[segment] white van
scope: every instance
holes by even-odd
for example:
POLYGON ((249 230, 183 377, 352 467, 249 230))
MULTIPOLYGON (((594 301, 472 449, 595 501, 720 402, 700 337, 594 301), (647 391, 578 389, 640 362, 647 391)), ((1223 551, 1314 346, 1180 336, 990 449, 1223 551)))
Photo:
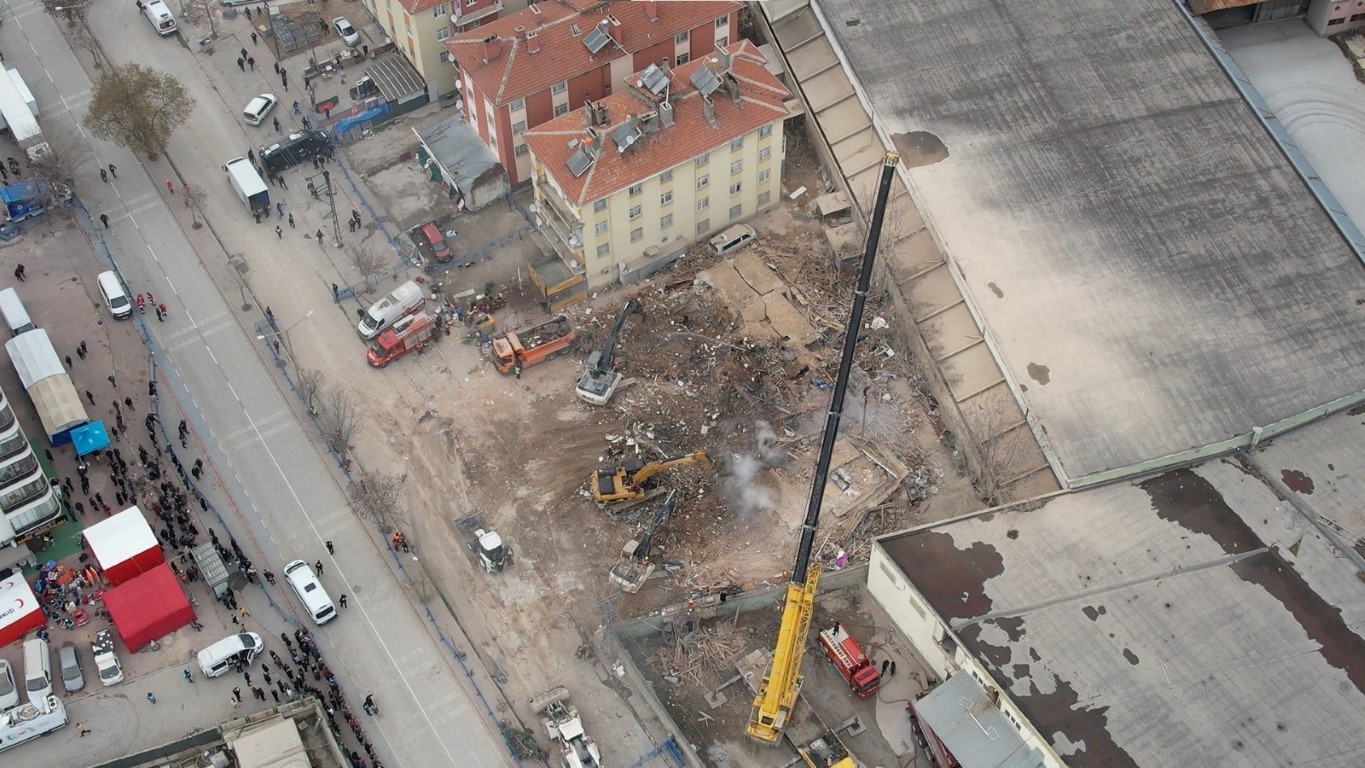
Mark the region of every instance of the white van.
POLYGON ((97 283, 102 297, 112 315, 116 319, 125 319, 131 316, 133 307, 127 292, 117 274, 111 270, 98 274, 97 283))
POLYGON ((746 246, 755 240, 757 236, 755 230, 747 225, 737 224, 726 229, 711 238, 708 242, 710 250, 717 255, 725 255, 746 246))
POLYGON ((13 337, 28 331, 33 330, 35 327, 14 288, 7 288, 0 291, 0 313, 13 337))
POLYGON ((371 306, 364 314, 357 329, 360 336, 368 340, 377 337, 383 330, 402 317, 416 312, 424 307, 425 298, 419 285, 413 281, 408 281, 398 287, 371 306))
POLYGON ((162 0, 147 0, 143 6, 145 15, 160 35, 164 36, 177 32, 177 26, 174 16, 162 0))
POLYGON ((318 580, 311 567, 302 560, 295 560, 286 565, 284 571, 286 578, 317 625, 324 624, 336 617, 336 610, 330 598, 318 580))
POLYGON ((25 641, 23 648, 25 668, 25 686, 30 703, 41 708, 45 707, 49 696, 53 694, 49 643, 39 637, 25 641))
POLYGON ((221 676, 237 665, 248 666, 257 654, 263 650, 264 644, 260 635, 254 632, 244 632, 224 638, 198 653, 197 658, 200 668, 204 675, 211 678, 221 676))
POLYGON ((260 126, 264 119, 277 104, 277 97, 271 93, 264 93, 253 98, 245 107, 243 113, 243 120, 249 125, 260 126))

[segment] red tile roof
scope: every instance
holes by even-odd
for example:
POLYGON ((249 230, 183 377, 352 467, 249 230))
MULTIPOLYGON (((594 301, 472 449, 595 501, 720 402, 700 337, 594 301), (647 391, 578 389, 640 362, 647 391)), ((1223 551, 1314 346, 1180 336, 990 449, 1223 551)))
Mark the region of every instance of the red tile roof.
POLYGON ((634 53, 738 10, 742 4, 731 0, 690 0, 655 3, 658 21, 650 21, 646 3, 629 0, 543 0, 531 7, 462 33, 445 42, 460 67, 496 106, 537 93, 565 80, 590 71, 628 52, 634 53), (621 24, 608 26, 613 42, 594 56, 584 43, 585 36, 610 14, 621 24), (529 54, 525 39, 518 39, 517 26, 537 33, 538 52, 529 54), (498 36, 500 50, 485 64, 485 38, 498 36))
POLYGON ((600 152, 591 168, 576 178, 567 166, 577 147, 568 144, 589 136, 585 127, 585 107, 549 121, 523 134, 523 138, 570 201, 581 207, 725 145, 738 138, 789 115, 784 103, 790 93, 765 66, 765 59, 750 41, 741 41, 728 47, 732 56, 731 73, 738 83, 740 100, 734 101, 724 87, 712 94, 715 122, 706 120, 701 97, 688 78, 715 57, 696 60, 671 71, 671 99, 675 124, 644 135, 629 149, 622 153, 612 138, 614 132, 631 118, 653 110, 634 93, 634 87, 619 90, 595 104, 609 108, 609 125, 598 127, 600 152))

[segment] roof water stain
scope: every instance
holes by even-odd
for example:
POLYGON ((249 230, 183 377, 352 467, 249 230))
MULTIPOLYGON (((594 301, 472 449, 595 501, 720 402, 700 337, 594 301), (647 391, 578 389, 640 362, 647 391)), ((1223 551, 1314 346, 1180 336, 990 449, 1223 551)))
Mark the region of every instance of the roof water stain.
POLYGON ((953 536, 940 532, 929 531, 886 542, 887 555, 895 562, 901 564, 911 582, 917 585, 946 621, 975 618, 990 613, 993 602, 985 593, 985 582, 1004 573, 1003 556, 992 546, 976 541, 967 549, 960 549, 953 536))
POLYGON ((1082 609, 1083 613, 1092 621, 1097 621, 1099 617, 1107 613, 1107 609, 1103 606, 1084 606, 1082 609))
POLYGON ((950 153, 943 141, 935 134, 923 131, 891 134, 891 139, 895 147, 901 154, 902 164, 909 169, 936 164, 948 158, 950 153))
POLYGON ((1313 493, 1315 485, 1311 477, 1298 470, 1283 469, 1282 472, 1282 480, 1287 487, 1296 492, 1301 494, 1308 495, 1313 493))
POLYGON ((1035 363, 1029 363, 1027 370, 1029 376, 1041 385, 1047 385, 1050 381, 1050 367, 1035 363))
POLYGON ((1004 291, 994 282, 992 281, 987 284, 992 293, 998 298, 1004 299, 1004 291))
POLYGON ((1323 599, 1278 552, 1274 550, 1233 563, 1230 569, 1244 580, 1262 587, 1291 613, 1309 636, 1320 645, 1320 655, 1331 665, 1345 672, 1358 691, 1365 693, 1365 640, 1355 633, 1343 617, 1340 609, 1323 599))
POLYGON ((1148 494, 1159 517, 1175 523, 1192 532, 1206 535, 1217 543, 1229 555, 1240 554, 1263 548, 1263 544, 1250 529, 1226 503, 1219 492, 1206 480, 1188 469, 1179 469, 1143 481, 1138 486, 1148 494))
MULTIPOLYGON (((1283 605, 1309 636, 1321 646, 1320 654, 1329 664, 1344 671, 1359 691, 1365 694, 1365 640, 1355 633, 1343 618, 1340 609, 1326 601, 1311 588, 1277 550, 1272 549, 1233 563, 1230 570, 1249 583, 1257 584, 1283 605)), ((1143 481, 1139 486, 1148 493, 1159 516, 1191 531, 1211 537, 1228 554, 1243 554, 1267 547, 1241 518, 1237 516, 1208 481, 1188 469, 1180 469, 1143 481)))
POLYGON ((995 625, 1005 632, 1006 635, 1011 642, 1018 643, 1022 641, 1025 635, 1024 628, 1024 618, 1017 616, 1011 617, 1002 617, 998 618, 994 621, 995 625))
POLYGON ((1131 665, 1136 666, 1139 664, 1139 659, 1135 653, 1129 648, 1124 648, 1122 652, 1124 657, 1128 660, 1131 665))

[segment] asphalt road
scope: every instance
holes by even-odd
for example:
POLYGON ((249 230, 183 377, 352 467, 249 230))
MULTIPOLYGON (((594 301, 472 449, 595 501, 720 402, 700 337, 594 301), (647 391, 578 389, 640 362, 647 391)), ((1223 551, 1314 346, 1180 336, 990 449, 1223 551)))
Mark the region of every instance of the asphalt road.
MULTIPOLYGON (((179 75, 200 102, 190 122, 177 133, 166 158, 144 164, 122 148, 88 138, 76 127, 89 101, 91 82, 38 2, 9 3, 0 37, 7 65, 21 70, 41 105, 44 131, 69 142, 64 154, 80 162, 77 190, 93 216, 107 212, 112 224, 106 238, 124 276, 134 291, 150 291, 170 308, 169 322, 148 324, 172 387, 162 393, 162 412, 182 409, 214 459, 211 467, 233 498, 217 500, 236 536, 272 571, 295 556, 324 562, 323 582, 332 594, 347 593, 351 606, 315 635, 353 701, 373 691, 385 714, 365 724, 388 766, 499 766, 510 762, 500 736, 422 620, 349 509, 338 480, 297 419, 276 372, 263 361, 261 344, 250 327, 255 317, 238 313, 239 293, 220 291, 227 268, 225 251, 258 254, 257 241, 274 231, 253 225, 249 216, 216 217, 214 230, 189 231, 179 197, 164 192, 164 178, 204 179, 211 211, 242 205, 214 173, 225 159, 244 152, 246 139, 236 115, 237 95, 225 92, 198 58, 174 38, 160 39, 128 0, 115 7, 96 3, 89 18, 105 52, 119 64, 133 59, 179 75), (96 168, 112 162, 119 168, 117 181, 99 183, 96 168), (322 543, 329 539, 338 543, 337 558, 329 557, 322 543)), ((228 680, 186 685, 175 668, 73 706, 71 716, 93 730, 73 754, 50 739, 13 753, 35 768, 70 765, 75 753, 104 759, 161 743, 227 716, 228 680), (159 705, 147 705, 143 688, 157 691, 159 705), (213 685, 223 689, 216 699, 207 691, 213 685), (216 707, 203 707, 200 697, 216 701, 216 707)), ((279 647, 278 634, 300 610, 292 598, 279 588, 250 597, 255 622, 263 623, 268 647, 279 647)), ((275 312, 285 326, 301 317, 277 305, 275 312)), ((269 279, 268 259, 252 260, 262 279, 269 279)), ((74 746, 78 735, 69 727, 59 737, 74 746)))

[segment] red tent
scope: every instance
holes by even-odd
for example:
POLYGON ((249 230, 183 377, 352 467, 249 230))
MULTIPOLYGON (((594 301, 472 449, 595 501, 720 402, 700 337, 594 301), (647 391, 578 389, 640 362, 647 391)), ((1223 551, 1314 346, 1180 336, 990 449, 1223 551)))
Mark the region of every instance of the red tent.
POLYGON ((105 593, 104 603, 117 630, 126 647, 135 651, 193 621, 196 615, 175 575, 165 563, 105 593))
POLYGON ((119 585, 163 563, 164 557, 159 543, 139 507, 133 506, 85 529, 83 534, 90 548, 109 582, 113 585, 119 585))
POLYGON ((0 582, 0 646, 7 645, 19 640, 30 631, 46 624, 46 617, 29 584, 21 575, 16 574, 0 582))

